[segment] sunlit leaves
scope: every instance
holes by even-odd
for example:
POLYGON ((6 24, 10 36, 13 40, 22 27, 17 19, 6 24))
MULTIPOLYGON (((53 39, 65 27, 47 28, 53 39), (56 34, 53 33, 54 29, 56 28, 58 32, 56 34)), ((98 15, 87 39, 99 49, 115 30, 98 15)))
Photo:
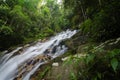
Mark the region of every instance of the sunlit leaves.
POLYGON ((15 18, 17 20, 25 21, 28 17, 27 14, 26 16, 24 12, 23 14, 22 7, 18 5, 17 4, 11 12, 10 12, 14 19, 15 18))
MULTIPOLYGON (((60 29, 64 29, 65 25, 68 23, 65 18, 64 15, 65 15, 62 8, 59 7, 62 5, 57 4, 57 0, 45 0, 45 3, 44 5, 40 5, 39 9, 38 6, 41 3, 39 2, 44 2, 43 0, 6 0, 1 2, 0 3, 0 27, 1 31, 0 33, 2 37, 0 40, 0 41, 4 43, 2 45, 6 45, 6 47, 9 47, 11 45, 18 44, 23 42, 29 38, 42 38, 50 36, 54 34, 54 32, 58 32, 62 30, 60 29), (19 38, 19 41, 16 41, 16 43, 12 43, 12 40, 17 40, 19 38), (10 35, 8 34, 12 34, 11 36, 7 37, 4 35, 10 35), (6 44, 10 43, 9 46, 6 44), (9 41, 10 39, 11 41, 11 42, 9 41), (19 37, 18 36, 19 34, 19 37)), ((0 46, 1 47, 1 44, 0 46)))
POLYGON ((4 5, 0 5, 0 18, 5 21, 6 21, 9 13, 10 9, 8 6, 4 5))
POLYGON ((41 11, 45 18, 46 16, 46 18, 49 17, 51 15, 50 12, 49 8, 45 6, 44 6, 41 11))
POLYGON ((37 10, 37 6, 40 0, 24 0, 24 1, 23 5, 27 12, 28 10, 28 12, 31 11, 36 11, 37 10))

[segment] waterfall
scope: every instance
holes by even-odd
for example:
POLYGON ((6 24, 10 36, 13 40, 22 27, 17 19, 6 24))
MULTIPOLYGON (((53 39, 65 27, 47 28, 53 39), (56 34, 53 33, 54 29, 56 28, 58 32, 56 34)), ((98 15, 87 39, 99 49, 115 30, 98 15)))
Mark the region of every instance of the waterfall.
POLYGON ((67 47, 63 45, 60 44, 60 42, 66 39, 70 38, 75 34, 76 34, 77 31, 76 30, 72 31, 71 30, 67 30, 67 31, 62 32, 53 37, 48 40, 44 42, 38 42, 35 44, 24 49, 23 47, 19 47, 11 52, 7 53, 5 53, 3 57, 0 60, 0 80, 13 80, 19 78, 22 80, 29 80, 31 75, 34 74, 37 69, 42 65, 47 63, 49 61, 47 60, 52 60, 57 57, 65 53, 67 49, 67 47), (22 51, 19 50, 23 49, 22 50, 22 51))

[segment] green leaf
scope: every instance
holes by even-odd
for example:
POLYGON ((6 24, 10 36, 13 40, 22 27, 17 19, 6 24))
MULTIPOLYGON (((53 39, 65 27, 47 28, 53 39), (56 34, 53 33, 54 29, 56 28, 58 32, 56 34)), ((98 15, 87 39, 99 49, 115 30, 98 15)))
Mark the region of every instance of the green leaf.
POLYGON ((0 32, 4 34, 5 35, 9 35, 13 33, 13 31, 10 27, 10 26, 1 25, 3 26, 0 28, 0 32))
POLYGON ((111 65, 114 70, 115 72, 118 65, 118 60, 115 58, 114 57, 111 61, 111 65))
POLYGON ((111 51, 110 54, 108 54, 111 58, 115 56, 120 54, 120 49, 115 49, 111 51))
POLYGON ((98 72, 97 75, 100 80, 101 78, 101 73, 98 72))
POLYGON ((87 64, 92 61, 93 61, 93 60, 95 57, 95 55, 93 54, 89 54, 86 59, 87 64))

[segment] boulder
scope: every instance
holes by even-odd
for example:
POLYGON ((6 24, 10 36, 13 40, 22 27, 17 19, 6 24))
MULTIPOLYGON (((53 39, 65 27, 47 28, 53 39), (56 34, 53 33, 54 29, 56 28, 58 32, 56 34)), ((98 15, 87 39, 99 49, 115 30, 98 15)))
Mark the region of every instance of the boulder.
POLYGON ((51 65, 56 67, 60 65, 58 64, 60 63, 56 62, 51 65))

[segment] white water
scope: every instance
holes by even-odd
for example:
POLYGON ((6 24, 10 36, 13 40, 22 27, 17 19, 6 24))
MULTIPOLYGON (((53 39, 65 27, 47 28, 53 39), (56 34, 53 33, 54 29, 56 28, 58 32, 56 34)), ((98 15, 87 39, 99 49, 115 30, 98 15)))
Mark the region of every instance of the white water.
MULTIPOLYGON (((64 54, 67 49, 64 45, 59 45, 61 41, 65 40, 66 39, 71 38, 76 32, 76 30, 72 31, 68 30, 63 32, 62 32, 58 34, 54 37, 53 37, 49 40, 43 43, 39 42, 32 46, 31 46, 24 50, 23 48, 23 51, 21 53, 15 56, 14 54, 20 50, 22 48, 20 47, 13 51, 9 53, 5 53, 7 54, 3 56, 0 61, 0 80, 14 80, 14 78, 18 76, 18 68, 21 64, 22 66, 24 62, 25 64, 28 60, 33 59, 34 62, 34 58, 39 55, 44 54, 50 55, 52 57, 51 60, 63 54, 64 54), (51 50, 49 52, 45 52, 49 49, 51 50), (52 51, 55 50, 54 52, 52 51)), ((29 80, 31 75, 34 74, 35 71, 42 65, 48 62, 46 61, 41 61, 43 62, 38 61, 31 70, 22 76, 22 80, 29 80)))

